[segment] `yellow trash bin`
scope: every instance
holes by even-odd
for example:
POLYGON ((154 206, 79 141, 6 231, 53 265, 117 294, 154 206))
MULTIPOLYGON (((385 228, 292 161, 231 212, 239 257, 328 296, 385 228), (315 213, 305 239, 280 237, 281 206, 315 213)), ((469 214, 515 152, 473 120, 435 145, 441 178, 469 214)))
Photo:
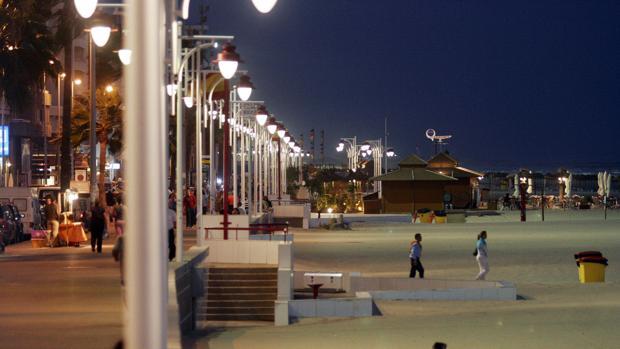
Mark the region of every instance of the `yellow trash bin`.
POLYGON ((432 212, 423 213, 419 213, 419 219, 421 223, 432 223, 433 217, 433 212, 431 211, 432 212))
POLYGON ((603 257, 587 257, 579 259, 579 279, 581 283, 605 282, 605 270, 607 266, 607 259, 603 257))

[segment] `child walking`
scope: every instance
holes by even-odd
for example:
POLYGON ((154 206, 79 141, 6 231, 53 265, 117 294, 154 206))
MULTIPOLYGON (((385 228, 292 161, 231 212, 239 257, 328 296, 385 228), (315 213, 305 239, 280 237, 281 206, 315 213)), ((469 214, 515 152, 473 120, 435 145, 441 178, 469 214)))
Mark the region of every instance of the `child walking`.
POLYGON ((420 259, 421 258, 422 248, 421 242, 422 240, 422 236, 420 233, 416 233, 414 237, 415 240, 410 243, 410 252, 409 256, 411 264, 410 275, 408 276, 414 279, 416 275, 416 271, 419 272, 419 277, 424 279, 424 269, 420 259))

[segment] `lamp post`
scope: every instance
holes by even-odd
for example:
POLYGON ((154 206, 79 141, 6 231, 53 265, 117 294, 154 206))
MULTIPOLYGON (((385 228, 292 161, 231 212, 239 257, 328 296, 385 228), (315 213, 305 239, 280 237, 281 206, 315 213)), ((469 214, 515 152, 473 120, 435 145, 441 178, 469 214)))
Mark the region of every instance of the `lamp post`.
POLYGON ((96 135, 97 112, 96 107, 96 52, 95 45, 99 47, 104 47, 110 37, 111 28, 104 25, 96 25, 91 28, 89 44, 89 59, 90 64, 89 69, 90 75, 89 79, 90 91, 90 102, 89 143, 90 155, 89 159, 90 177, 90 198, 91 204, 95 202, 97 190, 96 146, 97 142, 96 135))
MULTIPOLYGON (((183 104, 187 107, 193 106, 193 100, 194 94, 190 93, 187 97, 182 94, 186 92, 188 87, 183 88, 184 79, 187 75, 186 65, 192 57, 195 65, 199 60, 197 54, 200 50, 216 46, 216 40, 224 38, 232 39, 232 37, 212 36, 196 36, 191 39, 202 40, 212 40, 209 42, 200 44, 188 51, 180 61, 178 69, 175 73, 176 81, 171 90, 171 99, 172 105, 176 105, 176 108, 172 108, 173 115, 176 115, 176 147, 177 151, 176 158, 176 223, 177 227, 176 244, 176 260, 182 260, 183 250, 183 154, 184 147, 183 130, 183 104)), ((198 222, 199 228, 197 236, 200 244, 204 241, 204 229, 202 219, 202 210, 201 208, 198 222)), ((201 179, 198 187, 197 185, 197 200, 202 208, 202 179, 197 174, 197 179, 201 179)), ((202 108, 197 108, 197 137, 200 136, 201 128, 199 124, 201 119, 200 115, 202 108)), ((197 96, 198 90, 200 85, 196 83, 197 78, 192 78, 193 88, 190 84, 191 93, 195 91, 197 96)), ((202 156, 197 147, 197 160, 201 161, 202 156)), ((199 66, 194 66, 193 73, 200 70, 199 66)), ((176 40, 183 39, 177 36, 176 40)))
POLYGON ((520 206, 520 221, 525 223, 526 219, 526 196, 528 184, 527 177, 523 174, 519 176, 519 182, 520 206))

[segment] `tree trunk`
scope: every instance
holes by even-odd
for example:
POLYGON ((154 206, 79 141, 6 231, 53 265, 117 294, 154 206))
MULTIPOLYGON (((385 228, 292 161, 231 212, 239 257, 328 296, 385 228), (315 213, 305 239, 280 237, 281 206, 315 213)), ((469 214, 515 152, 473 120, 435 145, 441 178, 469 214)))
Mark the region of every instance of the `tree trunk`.
MULTIPOLYGON (((60 183, 61 193, 70 188, 70 183, 72 176, 71 170, 72 166, 71 125, 72 102, 73 64, 73 41, 74 33, 72 32, 66 35, 63 43, 64 51, 64 66, 66 75, 64 80, 63 99, 62 131, 61 144, 60 183)), ((64 6, 63 15, 67 18, 75 15, 73 12, 73 6, 64 6)))
POLYGON ((107 206, 105 188, 105 173, 107 141, 103 136, 99 140, 99 146, 100 144, 99 151, 100 151, 99 158, 99 173, 98 184, 99 198, 100 206, 105 209, 107 206))

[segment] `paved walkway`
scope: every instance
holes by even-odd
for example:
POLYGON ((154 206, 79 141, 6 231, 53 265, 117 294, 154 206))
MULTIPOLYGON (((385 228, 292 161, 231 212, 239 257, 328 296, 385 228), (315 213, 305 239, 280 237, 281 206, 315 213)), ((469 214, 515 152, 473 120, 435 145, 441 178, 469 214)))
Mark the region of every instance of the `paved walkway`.
POLYGON ((16 245, 8 246, 6 252, 0 256, 0 333, 2 337, 0 347, 5 348, 111 348, 122 336, 122 317, 121 312, 119 266, 111 257, 112 241, 105 241, 102 254, 92 253, 89 245, 78 248, 70 247, 32 249, 29 241, 16 245))
MULTIPOLYGON (((22 348, 35 349, 74 348, 85 349, 112 348, 122 335, 122 313, 119 264, 115 262, 111 254, 114 239, 104 240, 103 254, 92 253, 89 242, 78 248, 70 247, 32 249, 30 241, 14 245, 9 245, 4 254, 0 254, 0 349, 22 348)), ((195 244, 195 229, 185 230, 184 246, 186 249, 195 244)))

